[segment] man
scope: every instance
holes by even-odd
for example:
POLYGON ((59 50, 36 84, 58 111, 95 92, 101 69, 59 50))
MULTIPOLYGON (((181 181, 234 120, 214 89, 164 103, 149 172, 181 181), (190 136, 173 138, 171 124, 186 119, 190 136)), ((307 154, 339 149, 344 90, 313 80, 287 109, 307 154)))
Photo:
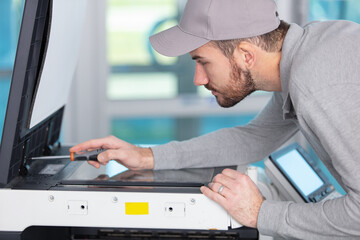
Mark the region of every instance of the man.
MULTIPOLYGON (((264 200, 253 182, 244 174, 228 169, 216 176, 210 186, 200 188, 204 194, 221 205, 236 219, 244 225, 258 228, 260 233, 288 238, 313 239, 360 239, 360 233, 360 113, 360 63, 357 58, 360 54, 360 25, 351 22, 337 21, 312 23, 303 28, 295 24, 290 25, 278 19, 276 6, 273 0, 189 0, 186 6, 179 25, 150 37, 151 43, 155 50, 167 56, 176 56, 189 53, 196 62, 194 84, 198 86, 202 85, 211 91, 221 106, 230 108, 255 90, 273 91, 273 96, 269 103, 255 119, 245 126, 219 130, 210 134, 182 142, 174 142, 151 148, 140 148, 113 137, 93 140, 75 146, 71 151, 78 151, 91 148, 105 148, 110 149, 99 155, 99 162, 105 165, 109 160, 114 159, 131 169, 154 169, 214 166, 234 164, 245 164, 261 160, 275 150, 298 131, 302 132, 332 174, 347 192, 345 196, 324 202, 303 204, 288 202, 276 202, 264 200)), ((92 162, 93 166, 100 167, 99 163, 92 162)))

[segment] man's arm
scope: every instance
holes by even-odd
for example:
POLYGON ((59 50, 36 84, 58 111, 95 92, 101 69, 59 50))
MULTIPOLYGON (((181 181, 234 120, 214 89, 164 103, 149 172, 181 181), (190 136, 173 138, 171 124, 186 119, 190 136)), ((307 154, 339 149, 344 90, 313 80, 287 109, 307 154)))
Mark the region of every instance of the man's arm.
POLYGON ((186 141, 180 142, 175 141, 162 145, 150 148, 141 148, 111 136, 104 138, 90 140, 77 145, 69 150, 73 152, 102 148, 109 149, 98 156, 98 162, 90 161, 89 163, 96 167, 107 164, 111 160, 115 160, 132 170, 147 169, 175 169, 197 167, 207 167, 237 165, 250 163, 262 160, 266 156, 277 148, 298 131, 297 126, 291 121, 282 119, 282 98, 280 93, 275 93, 267 105, 255 119, 245 126, 224 129, 186 141))
POLYGON ((238 127, 222 129, 206 135, 180 142, 174 141, 164 145, 152 147, 155 160, 155 169, 173 169, 197 167, 207 167, 237 165, 241 165, 255 162, 261 160, 279 147, 298 131, 296 124, 290 120, 283 120, 282 104, 283 104, 281 93, 275 93, 267 105, 258 115, 258 116, 247 125, 238 127))
MULTIPOLYGON (((261 207, 258 222, 259 231, 264 234, 274 235, 278 235, 289 238, 312 239, 360 239, 360 152, 359 148, 360 144, 360 138, 358 133, 360 132, 360 102, 358 98, 360 89, 358 84, 349 84, 339 83, 316 89, 316 92, 302 104, 302 108, 298 109, 299 121, 304 122, 304 127, 307 132, 312 131, 317 138, 321 139, 321 143, 326 153, 323 153, 318 150, 316 144, 314 147, 322 161, 326 162, 331 165, 329 170, 335 175, 340 176, 338 179, 347 193, 345 196, 324 202, 303 204, 288 202, 278 202, 264 201, 261 207)), ((349 81, 347 77, 345 81, 349 81)))

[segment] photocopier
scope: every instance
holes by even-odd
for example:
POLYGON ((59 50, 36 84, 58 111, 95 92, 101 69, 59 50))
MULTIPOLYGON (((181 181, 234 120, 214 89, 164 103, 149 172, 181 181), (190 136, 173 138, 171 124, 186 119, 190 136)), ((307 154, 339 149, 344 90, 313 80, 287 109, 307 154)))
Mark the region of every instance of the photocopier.
POLYGON ((199 190, 200 186, 207 184, 222 168, 147 171, 129 171, 114 163, 99 169, 93 168, 85 162, 72 162, 68 159, 51 159, 33 160, 32 157, 62 155, 69 154, 68 147, 63 146, 59 141, 63 116, 68 94, 76 64, 87 0, 26 0, 13 72, 0 150, 0 239, 184 239, 258 239, 258 231, 239 224, 220 206, 203 195, 199 190))

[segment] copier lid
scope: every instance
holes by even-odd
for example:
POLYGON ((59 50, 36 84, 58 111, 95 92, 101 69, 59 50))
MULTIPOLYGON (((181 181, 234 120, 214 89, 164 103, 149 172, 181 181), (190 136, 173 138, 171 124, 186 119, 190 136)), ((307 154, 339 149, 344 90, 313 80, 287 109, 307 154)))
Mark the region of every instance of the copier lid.
POLYGON ((82 35, 82 29, 86 8, 86 0, 26 0, 24 8, 9 95, 0 150, 0 185, 4 186, 19 175, 26 174, 26 157, 40 156, 49 151, 51 146, 59 140, 62 118, 77 60, 77 53, 79 49, 82 35))

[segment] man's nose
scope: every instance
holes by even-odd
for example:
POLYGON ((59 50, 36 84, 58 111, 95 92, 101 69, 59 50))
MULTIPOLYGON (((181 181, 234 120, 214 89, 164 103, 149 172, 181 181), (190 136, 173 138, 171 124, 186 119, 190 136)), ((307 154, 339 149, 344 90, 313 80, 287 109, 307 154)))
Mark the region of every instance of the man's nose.
POLYGON ((199 86, 206 85, 209 81, 208 77, 205 71, 203 66, 199 63, 196 63, 195 66, 194 84, 194 85, 199 86))

